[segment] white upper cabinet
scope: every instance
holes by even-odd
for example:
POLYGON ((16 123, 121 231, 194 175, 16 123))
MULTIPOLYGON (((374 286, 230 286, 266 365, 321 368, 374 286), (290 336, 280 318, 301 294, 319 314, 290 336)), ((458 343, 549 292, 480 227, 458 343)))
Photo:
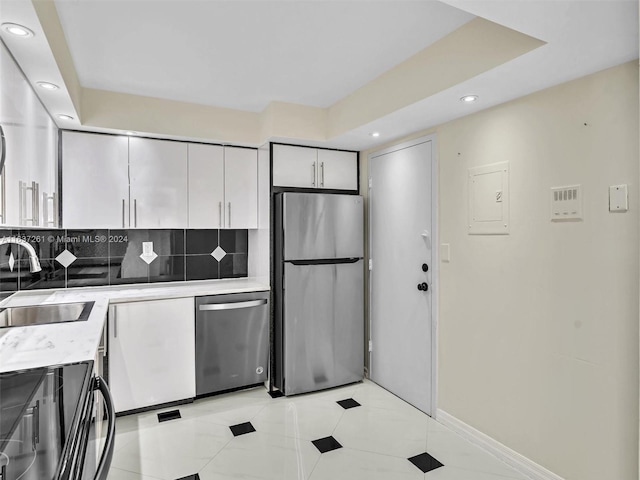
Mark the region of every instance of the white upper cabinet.
POLYGON ((273 148, 273 186, 321 189, 358 190, 358 157, 356 152, 339 151, 275 144, 273 148))
POLYGON ((356 152, 352 152, 329 150, 318 149, 319 183, 321 188, 333 189, 358 190, 358 157, 356 152))
POLYGON ((252 149, 121 136, 64 131, 62 137, 63 215, 64 227, 81 229, 100 228, 159 228, 256 229, 258 224, 258 182, 257 149, 252 149))
POLYGON ((225 181, 225 227, 233 229, 255 229, 258 225, 258 181, 257 150, 253 149, 232 147, 224 147, 225 181))
POLYGON ((57 164, 57 128, 19 68, 4 46, 0 42, 0 124, 4 137, 5 168, 0 179, 0 223, 12 226, 50 226, 57 226, 57 184, 56 180, 57 164))
POLYGON ((253 149, 196 144, 189 144, 189 193, 189 228, 257 229, 258 196, 257 191, 257 150, 253 149))
POLYGON ((187 143, 131 137, 129 143, 130 190, 131 208, 131 228, 186 228, 188 224, 187 193, 187 143))
POLYGON ((308 188, 317 188, 317 149, 277 144, 273 146, 273 186, 308 188))
POLYGON ((75 229, 88 228, 129 228, 129 204, 128 137, 64 131, 62 135, 62 161, 64 202, 63 203, 63 221, 65 228, 75 229))
POLYGON ((224 223, 224 150, 222 146, 198 144, 188 144, 188 191, 189 213, 188 218, 189 228, 222 228, 224 223))

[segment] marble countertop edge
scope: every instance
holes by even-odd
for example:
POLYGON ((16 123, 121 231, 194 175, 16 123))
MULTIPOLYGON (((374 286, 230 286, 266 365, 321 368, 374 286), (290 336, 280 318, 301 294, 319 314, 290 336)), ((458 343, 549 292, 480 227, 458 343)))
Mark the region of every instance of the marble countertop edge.
POLYGON ((0 308, 32 305, 93 301, 94 305, 87 321, 70 322, 20 327, 0 328, 0 373, 17 371, 48 366, 89 361, 95 358, 103 331, 109 305, 118 303, 249 292, 271 290, 266 279, 246 278, 235 279, 177 282, 158 284, 144 284, 102 287, 86 287, 52 290, 38 290, 18 292, 0 302, 0 308))

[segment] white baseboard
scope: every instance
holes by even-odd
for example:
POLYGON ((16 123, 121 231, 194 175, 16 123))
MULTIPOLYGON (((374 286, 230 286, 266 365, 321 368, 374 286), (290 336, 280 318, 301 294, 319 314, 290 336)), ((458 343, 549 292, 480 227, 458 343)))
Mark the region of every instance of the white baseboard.
POLYGON ((509 448, 444 411, 437 408, 436 416, 436 420, 449 428, 470 442, 479 447, 506 463, 518 472, 533 480, 564 480, 564 479, 524 456, 509 448))

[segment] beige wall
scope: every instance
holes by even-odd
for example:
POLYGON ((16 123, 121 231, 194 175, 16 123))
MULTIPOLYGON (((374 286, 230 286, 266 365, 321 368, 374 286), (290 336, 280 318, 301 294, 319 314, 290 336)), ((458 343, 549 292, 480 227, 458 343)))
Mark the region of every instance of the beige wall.
MULTIPOLYGON (((439 242, 451 244, 451 262, 440 264, 440 305, 438 349, 438 407, 568 480, 638 479, 638 300, 639 282, 638 181, 639 175, 638 64, 633 61, 437 127, 439 158, 439 242), (504 161, 510 161, 510 236, 472 236, 467 234, 467 168, 504 161), (551 223, 550 219, 549 187, 582 184, 584 199, 584 222, 551 223), (608 212, 608 185, 629 184, 630 211, 625 214, 608 212)), ((369 152, 362 153, 364 163, 369 152)))

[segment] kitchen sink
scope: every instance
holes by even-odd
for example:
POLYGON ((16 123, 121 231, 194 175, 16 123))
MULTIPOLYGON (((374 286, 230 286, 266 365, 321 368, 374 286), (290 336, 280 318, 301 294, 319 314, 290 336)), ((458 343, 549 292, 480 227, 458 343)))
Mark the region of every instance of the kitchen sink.
POLYGON ((93 307, 94 302, 77 302, 73 303, 48 304, 8 307, 0 309, 0 328, 24 326, 81 321, 86 321, 93 307))

